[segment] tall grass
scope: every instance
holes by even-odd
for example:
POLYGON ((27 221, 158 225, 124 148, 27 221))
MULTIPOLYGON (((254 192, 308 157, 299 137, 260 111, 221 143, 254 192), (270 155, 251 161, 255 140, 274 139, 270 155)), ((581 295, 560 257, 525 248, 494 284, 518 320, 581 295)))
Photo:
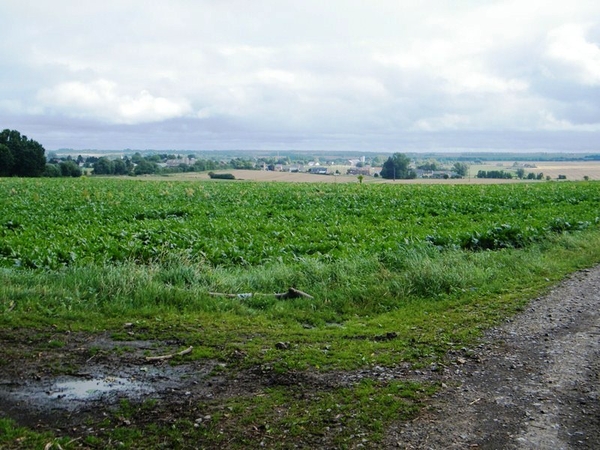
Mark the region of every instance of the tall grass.
POLYGON ((401 247, 384 255, 363 254, 359 257, 328 262, 302 257, 291 263, 277 262, 258 267, 236 268, 213 267, 175 256, 142 265, 132 262, 101 266, 74 266, 58 271, 1 269, 0 274, 0 310, 4 311, 1 321, 43 322, 50 316, 53 320, 63 317, 86 323, 92 315, 98 322, 116 317, 153 316, 164 314, 225 313, 241 316, 259 314, 267 318, 303 323, 310 314, 312 324, 347 321, 357 317, 378 315, 402 308, 409 303, 421 303, 472 296, 488 297, 508 293, 523 296, 568 272, 600 261, 600 232, 582 232, 556 237, 550 241, 524 249, 507 249, 499 251, 475 252, 453 249, 441 250, 427 244, 401 247), (291 286, 311 294, 315 299, 280 300, 271 294, 287 291, 291 286), (233 298, 209 294, 214 292, 226 294, 253 294, 233 298))

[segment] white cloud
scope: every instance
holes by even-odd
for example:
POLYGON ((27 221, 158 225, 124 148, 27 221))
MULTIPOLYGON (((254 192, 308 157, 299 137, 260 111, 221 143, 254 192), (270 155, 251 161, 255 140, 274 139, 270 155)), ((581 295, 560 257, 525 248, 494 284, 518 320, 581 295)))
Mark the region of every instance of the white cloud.
POLYGON ((187 100, 177 99, 169 99, 162 97, 155 97, 145 89, 134 96, 120 94, 116 83, 102 79, 87 83, 75 81, 63 83, 49 89, 44 89, 39 92, 38 99, 49 110, 76 117, 98 117, 107 122, 131 124, 147 122, 153 122, 185 116, 191 112, 191 108, 187 100))
POLYGON ((464 128, 469 125, 471 121, 469 117, 467 116, 455 114, 446 114, 440 117, 428 118, 421 119, 416 122, 414 128, 421 131, 436 131, 441 129, 452 130, 464 128))
POLYGON ((546 52, 547 57, 568 68, 568 76, 574 77, 578 81, 585 84, 593 86, 600 85, 600 48, 597 43, 589 42, 586 38, 586 34, 592 25, 572 24, 566 24, 552 30, 548 34, 548 42, 546 52))
POLYGON ((272 85, 288 87, 292 88, 298 85, 298 78, 294 72, 283 70, 266 68, 258 71, 256 75, 258 81, 265 84, 272 85))
POLYGON ((395 66, 402 71, 419 73, 439 82, 431 88, 444 90, 451 94, 474 93, 484 94, 489 93, 505 93, 517 91, 527 91, 529 82, 521 79, 496 75, 484 66, 483 62, 476 59, 471 56, 453 55, 441 51, 445 44, 428 48, 417 46, 407 53, 392 55, 386 55, 379 53, 373 56, 375 61, 386 66, 395 66), (443 57, 439 53, 444 53, 443 57))

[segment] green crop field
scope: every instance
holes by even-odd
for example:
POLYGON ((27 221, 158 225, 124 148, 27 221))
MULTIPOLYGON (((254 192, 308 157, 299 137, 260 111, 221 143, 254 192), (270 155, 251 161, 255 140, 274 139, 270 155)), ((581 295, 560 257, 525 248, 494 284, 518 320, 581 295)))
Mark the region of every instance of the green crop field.
MULTIPOLYGON (((194 350, 177 361, 217 360, 238 371, 267 366, 278 373, 338 371, 409 363, 419 368, 441 360, 448 350, 469 345, 483 330, 515 311, 570 272, 600 262, 600 182, 575 182, 492 185, 292 184, 218 181, 186 182, 83 178, 79 179, 0 179, 0 327, 6 330, 67 330, 93 334, 109 330, 115 339, 128 339, 122 324, 131 322, 141 330, 136 339, 174 339, 194 350), (279 298, 271 294, 285 292, 290 288, 301 290, 311 297, 279 298)), ((223 425, 241 448, 255 445, 242 429, 268 421, 272 435, 324 434, 331 405, 353 397, 360 412, 350 425, 377 443, 386 424, 415 412, 415 405, 436 387, 422 385, 410 387, 408 404, 396 384, 363 384, 329 392, 312 403, 280 388, 252 397, 227 399, 228 409, 244 408, 254 414, 239 419, 223 418, 223 425), (381 396, 383 407, 375 412, 368 399, 381 396), (306 418, 307 410, 314 411, 319 420, 306 418)), ((211 434, 197 435, 192 428, 188 437, 178 434, 170 444, 196 438, 205 447, 218 446, 222 437, 211 434)), ((327 442, 344 448, 350 438, 342 429, 327 442)), ((148 449, 162 431, 145 429, 148 449)), ((139 435, 118 438, 134 448, 139 435)))
POLYGON ((161 262, 176 255, 210 267, 246 267, 311 260, 326 263, 377 255, 382 259, 395 256, 400 249, 430 243, 436 246, 477 250, 524 247, 531 243, 543 241, 549 233, 586 229, 599 221, 600 189, 595 183, 563 184, 460 186, 379 186, 307 184, 297 185, 239 183, 187 183, 147 182, 85 179, 75 181, 51 180, 33 181, 5 180, 0 183, 2 198, 0 205, 0 265, 7 268, 58 269, 65 267, 108 264, 129 261, 140 263, 161 262))

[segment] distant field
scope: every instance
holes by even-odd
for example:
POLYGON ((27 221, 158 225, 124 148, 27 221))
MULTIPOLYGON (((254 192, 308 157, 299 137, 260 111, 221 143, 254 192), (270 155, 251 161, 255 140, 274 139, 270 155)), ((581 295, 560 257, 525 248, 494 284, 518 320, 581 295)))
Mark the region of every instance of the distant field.
POLYGON ((595 162, 542 162, 534 163, 537 165, 537 169, 525 169, 528 170, 538 172, 542 172, 546 175, 550 176, 554 179, 558 177, 561 174, 566 175, 568 180, 582 180, 586 176, 593 180, 600 180, 600 162, 593 161, 595 162))
MULTIPOLYGON (((600 180, 600 161, 578 162, 567 162, 545 161, 543 162, 529 162, 523 163, 536 167, 523 167, 526 173, 532 172, 536 174, 543 173, 544 177, 549 176, 553 179, 557 179, 559 175, 565 175, 568 180, 583 180, 586 175, 591 180, 600 180)), ((516 169, 511 162, 502 161, 504 162, 489 162, 483 165, 470 165, 471 178, 475 176, 479 170, 496 170, 513 171, 516 169)))
MULTIPOLYGON (((292 182, 303 183, 307 182, 330 183, 359 183, 356 175, 320 175, 305 173, 297 173, 251 170, 228 170, 224 172, 232 173, 236 179, 254 181, 292 182)), ((592 161, 588 162, 526 162, 534 167, 524 167, 526 173, 532 172, 536 174, 542 172, 544 177, 549 176, 553 179, 557 179, 559 175, 565 175, 568 180, 583 180, 586 175, 591 180, 600 180, 600 161, 592 161)), ((489 162, 484 165, 474 165, 470 166, 471 177, 455 180, 418 179, 414 180, 396 180, 396 183, 423 184, 493 184, 522 182, 518 180, 477 179, 475 176, 479 170, 501 170, 513 172, 517 168, 510 162, 489 162)), ((205 173, 185 173, 168 176, 183 180, 208 180, 209 176, 205 173)), ((366 176, 362 183, 389 183, 394 181, 366 176)), ((165 179, 165 177, 146 177, 156 179, 165 179)), ((343 174, 350 167, 340 170, 343 174)))

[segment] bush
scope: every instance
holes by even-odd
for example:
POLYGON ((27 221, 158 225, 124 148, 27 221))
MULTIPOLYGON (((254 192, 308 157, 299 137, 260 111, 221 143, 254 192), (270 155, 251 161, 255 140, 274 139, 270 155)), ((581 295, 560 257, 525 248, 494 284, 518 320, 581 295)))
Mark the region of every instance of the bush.
POLYGON ((233 174, 229 173, 219 173, 209 172, 208 174, 211 179, 222 179, 235 180, 235 176, 233 174))
POLYGON ((43 175, 45 177, 58 177, 62 176, 61 170, 59 166, 56 164, 47 164, 43 175))
POLYGON ((513 174, 509 172, 506 172, 502 170, 493 170, 489 171, 481 170, 477 172, 477 178, 502 179, 511 179, 513 178, 513 174))
POLYGON ((59 167, 61 172, 61 175, 65 177, 79 177, 83 174, 80 168, 74 161, 68 160, 67 161, 63 161, 59 163, 59 167))

